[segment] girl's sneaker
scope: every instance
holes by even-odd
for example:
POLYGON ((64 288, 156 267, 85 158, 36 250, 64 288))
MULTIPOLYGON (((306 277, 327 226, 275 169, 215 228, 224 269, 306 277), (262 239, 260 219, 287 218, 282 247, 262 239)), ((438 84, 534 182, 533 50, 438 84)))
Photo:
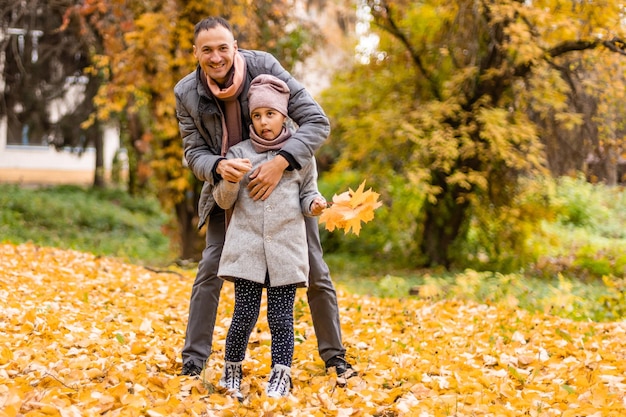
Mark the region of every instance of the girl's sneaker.
POLYGON ((266 390, 267 396, 271 398, 278 398, 287 396, 289 394, 291 386, 290 367, 278 364, 273 367, 271 372, 266 390))
POLYGON ((227 390, 227 393, 241 402, 244 397, 240 390, 241 383, 242 377, 242 362, 232 362, 226 361, 224 367, 223 375, 222 376, 218 383, 218 386, 227 390))

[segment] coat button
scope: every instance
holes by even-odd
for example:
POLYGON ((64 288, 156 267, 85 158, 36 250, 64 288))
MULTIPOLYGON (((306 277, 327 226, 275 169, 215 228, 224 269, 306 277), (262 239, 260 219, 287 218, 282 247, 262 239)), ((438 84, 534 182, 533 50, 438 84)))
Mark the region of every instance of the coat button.
POLYGON ((266 236, 265 239, 265 241, 269 243, 269 242, 273 241, 272 240, 271 236, 266 236))
POLYGON ((265 207, 265 209, 267 212, 271 212, 273 208, 271 207, 273 206, 269 205, 265 207))

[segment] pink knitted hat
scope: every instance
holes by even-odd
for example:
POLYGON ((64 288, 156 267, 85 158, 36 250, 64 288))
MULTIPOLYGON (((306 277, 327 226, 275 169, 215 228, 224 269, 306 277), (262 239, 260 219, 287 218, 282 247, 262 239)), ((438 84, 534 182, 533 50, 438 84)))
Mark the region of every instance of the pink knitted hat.
POLYGON ((260 107, 275 109, 287 117, 288 113, 288 104, 290 91, 286 83, 272 75, 266 74, 262 74, 253 79, 250 85, 248 93, 249 108, 250 112, 260 107))

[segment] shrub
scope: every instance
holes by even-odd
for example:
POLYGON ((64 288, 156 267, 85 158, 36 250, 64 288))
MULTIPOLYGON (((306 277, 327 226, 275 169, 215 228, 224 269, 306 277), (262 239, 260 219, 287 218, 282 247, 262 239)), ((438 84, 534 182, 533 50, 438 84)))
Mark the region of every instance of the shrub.
MULTIPOLYGON (((359 236, 339 230, 328 232, 321 226, 321 236, 324 249, 326 253, 341 253, 356 256, 366 256, 395 265, 416 265, 415 259, 418 254, 418 249, 415 240, 416 222, 424 197, 417 187, 397 177, 392 177, 384 183, 377 183, 366 178, 365 190, 370 188, 381 195, 383 206, 376 210, 374 220, 363 225, 359 236)), ((349 171, 341 174, 325 174, 319 181, 320 191, 330 202, 334 194, 339 194, 349 189, 356 190, 363 180, 362 174, 349 171)))
POLYGON ((130 260, 154 262, 173 259, 169 239, 161 231, 162 226, 167 222, 167 217, 161 210, 157 200, 148 198, 135 198, 120 190, 108 189, 100 190, 69 186, 30 188, 23 188, 13 185, 0 185, 0 234, 4 241, 15 243, 32 242, 39 245, 81 250, 104 255, 115 256, 130 260))
POLYGON ((607 289, 607 293, 599 298, 599 303, 605 313, 603 319, 610 320, 619 320, 626 316, 626 279, 616 279, 611 276, 604 276, 603 281, 607 289))
POLYGON ((456 264, 460 269, 469 268, 480 270, 494 270, 505 273, 518 271, 535 261, 544 248, 536 243, 545 235, 540 225, 545 221, 554 220, 556 211, 552 203, 554 194, 554 183, 548 178, 521 179, 510 192, 514 195, 509 206, 497 207, 491 204, 488 199, 476 199, 473 206, 472 217, 466 241, 458 242, 455 250, 458 255, 456 264))

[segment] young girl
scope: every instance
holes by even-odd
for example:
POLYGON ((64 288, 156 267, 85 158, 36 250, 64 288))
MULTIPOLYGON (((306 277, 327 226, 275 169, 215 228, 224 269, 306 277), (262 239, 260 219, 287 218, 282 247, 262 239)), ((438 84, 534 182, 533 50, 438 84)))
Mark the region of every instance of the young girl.
POLYGON ((222 180, 215 187, 213 194, 218 206, 231 211, 218 273, 221 278, 235 282, 235 308, 226 341, 224 372, 218 384, 239 400, 243 399, 240 389, 242 374, 242 365, 250 335, 258 318, 263 288, 267 288, 267 316, 271 334, 272 369, 266 389, 267 396, 276 398, 288 395, 291 387, 290 373, 294 347, 294 330, 293 311, 297 287, 306 287, 309 271, 308 254, 304 216, 318 216, 326 206, 326 202, 317 189, 317 171, 314 157, 300 170, 285 171, 279 183, 267 199, 253 199, 247 189, 249 174, 260 164, 273 158, 280 150, 284 141, 291 136, 286 126, 289 89, 285 83, 272 75, 264 74, 255 78, 250 85, 248 96, 251 119, 250 138, 230 148, 225 157, 238 159, 241 165, 248 167, 248 172, 239 183, 222 180))

